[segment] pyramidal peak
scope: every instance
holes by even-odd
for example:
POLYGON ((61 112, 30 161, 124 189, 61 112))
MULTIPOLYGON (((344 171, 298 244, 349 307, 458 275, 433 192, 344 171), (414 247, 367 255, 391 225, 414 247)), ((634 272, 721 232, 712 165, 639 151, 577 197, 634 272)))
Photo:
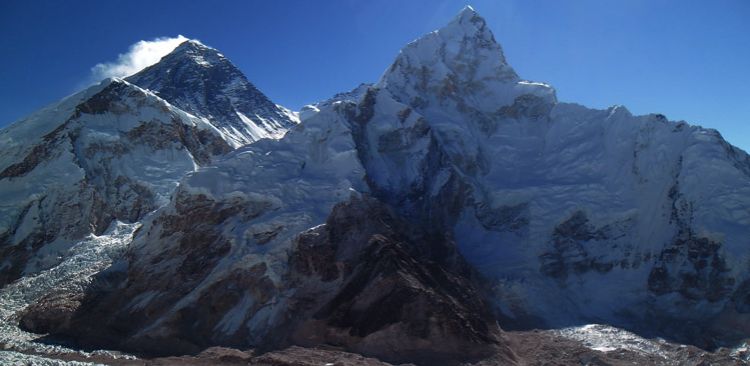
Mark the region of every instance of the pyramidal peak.
POLYGON ((466 14, 476 14, 476 12, 474 8, 470 5, 466 5, 459 13, 458 16, 462 16, 466 14))
POLYGON ((195 39, 189 39, 179 44, 175 49, 175 50, 186 49, 214 49, 210 47, 195 39))
POLYGON ((448 23, 437 31, 442 37, 447 39, 468 37, 473 38, 479 38, 484 39, 493 43, 496 43, 493 35, 487 26, 485 20, 470 6, 466 6, 448 23))
POLYGON ((179 55, 188 55, 192 56, 199 55, 208 55, 217 56, 223 58, 225 57, 214 48, 210 47, 197 40, 189 39, 178 45, 170 54, 179 55))
POLYGON ((171 52, 162 58, 161 62, 175 62, 179 60, 186 61, 196 64, 202 67, 209 67, 224 62, 230 62, 219 51, 202 43, 197 40, 189 39, 180 44, 171 52))
POLYGON ((177 107, 193 115, 204 118, 223 133, 232 146, 236 147, 265 138, 279 138, 296 122, 292 113, 285 109, 276 105, 251 83, 239 69, 219 51, 196 40, 186 40, 155 64, 127 78, 126 80, 145 89, 150 90, 177 107))
POLYGON ((466 6, 446 25, 413 41, 403 48, 390 68, 385 72, 376 86, 388 90, 397 100, 420 109, 437 104, 444 105, 447 100, 458 104, 472 103, 473 109, 490 113, 501 107, 513 104, 516 98, 523 95, 531 95, 539 98, 546 103, 556 103, 555 90, 547 84, 523 81, 506 61, 504 53, 485 21, 472 7, 466 6))

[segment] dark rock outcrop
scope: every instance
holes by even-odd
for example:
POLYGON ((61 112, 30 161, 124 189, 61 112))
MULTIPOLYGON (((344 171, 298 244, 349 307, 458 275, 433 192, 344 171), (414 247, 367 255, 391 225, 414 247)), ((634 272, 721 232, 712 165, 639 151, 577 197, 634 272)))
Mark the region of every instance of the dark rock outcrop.
POLYGON ((582 211, 576 211, 566 220, 556 226, 552 235, 552 250, 539 256, 541 264, 540 270, 543 274, 558 279, 562 284, 571 275, 594 271, 601 273, 606 273, 616 266, 629 267, 628 258, 622 258, 617 261, 608 260, 591 255, 587 249, 591 246, 614 246, 613 241, 623 236, 631 224, 627 221, 617 222, 600 227, 596 227, 590 224, 586 213, 582 211))
MULTIPOLYGON (((452 245, 448 238, 416 232, 377 201, 367 198, 337 205, 324 228, 325 233, 307 233, 319 240, 314 244, 315 252, 329 253, 328 258, 318 260, 302 255, 294 258, 294 267, 299 274, 315 273, 323 281, 332 279, 337 268, 343 280, 341 286, 332 292, 327 292, 306 309, 312 313, 311 318, 303 320, 294 332, 293 341, 303 344, 332 344, 391 362, 411 361, 427 364, 447 364, 479 359, 495 353, 503 354, 510 360, 512 356, 479 291, 471 280, 472 273, 456 253, 446 256, 433 254, 449 252, 452 245), (337 263, 335 267, 322 265, 326 263, 337 263)), ((299 253, 309 252, 310 238, 303 236, 298 249, 299 253)))
MULTIPOLYGON (((197 286, 226 253, 220 237, 211 230, 218 222, 238 213, 243 207, 216 207, 190 202, 191 215, 173 217, 191 217, 191 223, 166 218, 163 224, 183 239, 178 252, 159 254, 160 261, 181 260, 179 276, 166 277, 132 270, 141 267, 131 264, 126 276, 119 283, 90 288, 74 315, 69 310, 69 303, 46 298, 26 313, 20 324, 35 332, 43 330, 70 337, 87 346, 105 346, 157 355, 172 355, 195 352, 213 345, 244 347, 254 346, 270 350, 292 344, 309 346, 326 344, 393 362, 417 362, 427 364, 454 364, 499 354, 510 362, 514 357, 472 277, 473 273, 452 248, 450 239, 413 230, 377 200, 364 197, 337 205, 325 225, 299 235, 290 257, 285 289, 277 289, 265 276, 266 269, 262 263, 246 271, 237 271, 215 282, 190 304, 176 312, 169 312, 169 305, 197 286), (260 304, 285 291, 293 291, 276 329, 260 340, 247 333, 246 327, 228 325, 224 317, 246 298, 260 304), (223 327, 237 329, 230 332, 217 332, 223 327), (146 295, 154 298, 144 302, 146 295)), ((261 311, 261 307, 248 305, 235 321, 239 324, 249 321, 261 311)), ((113 269, 99 275, 105 277, 117 272, 113 269)))

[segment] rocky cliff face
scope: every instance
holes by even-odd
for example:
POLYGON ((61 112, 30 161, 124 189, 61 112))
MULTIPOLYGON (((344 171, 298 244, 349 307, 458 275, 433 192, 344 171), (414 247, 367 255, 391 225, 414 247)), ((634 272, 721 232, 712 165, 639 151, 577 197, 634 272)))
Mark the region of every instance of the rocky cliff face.
MULTIPOLYGON (((287 269, 276 279, 268 265, 248 255, 243 260, 255 262, 243 265, 222 266, 232 248, 214 229, 229 217, 245 216, 230 208, 198 204, 193 212, 204 224, 178 228, 183 234, 179 246, 158 254, 158 258, 131 258, 128 268, 118 265, 98 275, 94 283, 104 283, 107 287, 92 287, 86 299, 60 300, 61 295, 50 295, 31 308, 22 319, 22 324, 31 330, 65 334, 87 344, 155 354, 179 354, 196 352, 216 343, 240 347, 251 344, 270 350, 292 344, 309 346, 331 344, 387 361, 402 362, 407 360, 436 364, 454 364, 498 355, 513 361, 514 356, 478 289, 472 282, 472 272, 444 237, 436 237, 414 230, 408 223, 401 221, 382 203, 367 197, 353 197, 350 201, 336 205, 324 224, 300 233, 291 242, 289 255, 282 264, 287 269), (154 266, 167 259, 181 263, 154 270, 154 266)), ((175 233, 175 227, 157 235, 175 233)))
MULTIPOLYGON (((291 345, 329 345, 395 362, 444 363, 472 362, 493 355, 501 363, 523 363, 529 352, 497 327, 555 327, 572 339, 587 338, 569 326, 601 321, 650 335, 661 335, 707 347, 748 337, 750 330, 746 239, 750 233, 750 156, 726 143, 716 131, 669 121, 662 115, 633 116, 622 106, 599 111, 557 101, 550 85, 521 80, 508 63, 482 17, 467 7, 450 24, 407 45, 376 85, 366 85, 305 109, 300 123, 278 140, 264 139, 238 149, 183 178, 168 203, 144 220, 122 258, 94 277, 85 296, 53 294, 42 299, 21 317, 25 328, 68 336, 82 343, 152 353, 181 354, 216 345, 269 349, 291 345)), ((186 103, 205 124, 213 107, 176 98, 174 103, 186 103)), ((557 352, 557 332, 544 346, 557 352)), ((565 355, 565 362, 595 362, 565 355)), ((192 53, 193 43, 175 51, 192 53)), ((25 170, 23 163, 7 174, 25 170)))

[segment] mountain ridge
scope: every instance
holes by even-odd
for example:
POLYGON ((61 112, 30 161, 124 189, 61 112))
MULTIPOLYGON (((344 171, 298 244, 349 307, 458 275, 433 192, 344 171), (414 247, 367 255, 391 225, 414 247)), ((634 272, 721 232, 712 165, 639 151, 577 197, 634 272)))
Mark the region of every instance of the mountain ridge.
MULTIPOLYGON (((750 156, 724 141, 718 132, 667 120, 661 115, 634 116, 622 106, 599 110, 557 101, 553 87, 520 79, 507 62, 486 23, 471 7, 464 8, 449 24, 406 45, 376 84, 362 86, 302 110, 302 120, 279 139, 263 139, 223 153, 217 159, 185 172, 167 201, 142 219, 123 255, 94 276, 84 295, 54 292, 34 302, 20 317, 25 330, 66 336, 82 345, 111 347, 151 355, 193 354, 209 346, 254 347, 265 351, 296 345, 310 347, 331 345, 391 362, 460 364, 495 357, 495 362, 518 364, 534 361, 514 337, 580 340, 605 328, 570 328, 597 321, 708 348, 738 343, 750 335, 750 302, 746 239, 750 234, 750 156), (510 333, 507 329, 555 328, 544 334, 510 333)), ((605 350, 593 356, 564 362, 587 362, 616 354, 605 350)), ((208 117, 187 115, 189 119, 217 129, 208 117)), ((658 347, 648 357, 680 353, 658 347)), ((180 52, 200 46, 189 41, 180 52)))
MULTIPOLYGON (((0 185, 4 202, 0 231, 4 261, 0 268, 2 283, 16 279, 28 256, 45 251, 42 269, 60 262, 55 257, 64 253, 75 240, 80 240, 87 232, 102 233, 112 218, 129 222, 138 221, 148 212, 164 204, 182 175, 210 162, 241 144, 262 138, 283 136, 287 128, 296 124, 295 115, 272 102, 246 80, 245 76, 217 51, 193 40, 188 40, 155 64, 125 79, 110 78, 49 106, 1 130, 0 139, 4 148, 0 152, 0 185), (222 116, 201 116, 206 100, 201 104, 187 103, 180 93, 170 88, 171 83, 185 78, 167 78, 165 83, 157 83, 162 73, 174 66, 181 67, 189 74, 201 80, 204 87, 212 82, 207 76, 218 64, 218 86, 222 90, 204 91, 204 95, 217 97, 228 83, 236 84, 235 91, 223 97, 235 104, 256 110, 255 116, 268 116, 261 128, 249 119, 243 120, 232 110, 227 112, 233 119, 227 120, 222 116), (64 239, 64 216, 48 212, 65 201, 67 205, 90 205, 92 199, 99 208, 94 210, 90 229, 83 222, 64 239), (178 150, 186 151, 189 164, 173 162, 174 157, 133 157, 140 162, 122 160, 132 147, 139 144, 160 152, 172 142, 178 142, 178 150), (128 183, 133 185, 129 204, 144 205, 143 212, 112 214, 99 211, 108 205, 108 197, 125 188, 128 183), (95 188, 74 193, 75 199, 47 195, 45 191, 66 191, 65 184, 76 186, 75 172, 82 172, 81 184, 95 188), (176 164, 179 168, 163 168, 165 175, 152 174, 157 168, 152 165, 159 159, 176 164), (36 212, 33 203, 44 201, 51 205, 42 212, 36 212), (31 232, 37 232, 37 238, 22 246, 20 241, 31 232), (49 167, 50 161, 73 167, 67 170, 49 167), (143 88, 130 81, 137 81, 155 90, 143 88), (234 126, 238 120, 244 130, 239 132, 234 126), (248 129, 262 131, 255 135, 249 134, 248 129), (140 163, 152 170, 146 173, 140 163), (160 187, 154 192, 145 187, 160 187)), ((38 270, 30 268, 28 274, 33 274, 38 270)))

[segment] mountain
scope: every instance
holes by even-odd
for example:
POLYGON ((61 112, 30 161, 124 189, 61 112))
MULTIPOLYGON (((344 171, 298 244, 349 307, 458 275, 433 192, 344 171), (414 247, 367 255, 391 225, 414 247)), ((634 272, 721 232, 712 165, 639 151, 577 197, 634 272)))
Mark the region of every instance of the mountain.
POLYGON ((157 63, 127 78, 127 81, 153 92, 173 105, 193 115, 204 118, 221 132, 232 146, 236 147, 265 138, 280 138, 291 127, 297 123, 297 116, 290 111, 273 103, 261 92, 247 80, 243 73, 218 51, 194 40, 189 40, 182 43, 157 63))
POLYGON ((24 274, 31 274, 58 264, 61 256, 76 241, 91 233, 100 235, 115 221, 132 222, 138 221, 151 211, 168 202, 170 194, 184 174, 210 162, 216 156, 229 152, 231 148, 214 127, 175 108, 154 95, 123 80, 109 79, 3 130, 0 136, 3 148, 0 167, 0 190, 3 204, 0 232, 0 256, 2 260, 0 283, 5 284, 24 274))
MULTIPOLYGON (((750 336, 750 275, 746 242, 750 234, 750 156, 725 142, 718 132, 653 115, 635 116, 619 105, 601 111, 558 101, 551 85, 521 79, 509 64, 484 19, 468 6, 447 25, 406 45, 379 80, 302 109, 301 120, 279 139, 264 139, 240 147, 185 173, 170 195, 154 212, 140 217, 131 236, 115 231, 123 253, 99 258, 96 269, 78 277, 84 290, 50 289, 13 313, 23 329, 80 347, 120 349, 148 357, 196 354, 213 346, 253 348, 265 356, 241 354, 242 362, 294 364, 321 352, 351 352, 393 363, 440 364, 651 364, 694 363, 741 364, 750 360, 746 346, 737 346, 750 336)), ((182 116, 227 140, 237 142, 212 116, 237 114, 235 104, 200 104, 189 97, 194 90, 227 90, 174 82, 158 64, 141 72, 161 76, 145 91, 138 77, 118 82, 172 108, 189 110, 182 116)), ((170 54, 188 54, 190 69, 206 48, 187 42, 170 54)), ((66 260, 65 275, 75 277, 76 264, 66 260)), ((28 286, 26 278, 5 289, 28 286)))
MULTIPOLYGON (((750 160, 747 154, 724 141, 716 131, 668 121, 662 115, 634 116, 621 106, 599 111, 556 101, 551 87, 518 80, 483 21, 473 11, 464 11, 453 23, 408 45, 376 86, 378 98, 383 94, 405 105, 396 113, 375 98, 367 128, 369 152, 364 164, 373 189, 407 214, 432 225, 437 221, 456 237, 458 248, 467 261, 492 281, 496 293, 493 299, 506 324, 560 326, 597 321, 704 343, 736 331, 741 335, 747 335, 747 243, 750 228, 750 160), (432 140, 437 147, 434 158, 412 143, 402 144, 410 150, 384 154, 387 133, 381 120, 399 121, 398 113, 409 110, 425 119, 432 140)), ((359 104, 369 108, 367 97, 359 104)), ((391 131, 403 131, 403 124, 391 131)))
POLYGON ((186 41, 159 62, 124 80, 110 79, 67 98, 16 123, 0 132, 0 213, 0 284, 6 284, 22 275, 30 275, 59 264, 70 247, 90 233, 101 235, 115 221, 129 223, 138 222, 150 212, 167 203, 172 192, 185 174, 209 163, 240 145, 266 137, 282 137, 288 127, 295 125, 293 113, 273 103, 259 91, 219 52, 196 41, 186 41))

